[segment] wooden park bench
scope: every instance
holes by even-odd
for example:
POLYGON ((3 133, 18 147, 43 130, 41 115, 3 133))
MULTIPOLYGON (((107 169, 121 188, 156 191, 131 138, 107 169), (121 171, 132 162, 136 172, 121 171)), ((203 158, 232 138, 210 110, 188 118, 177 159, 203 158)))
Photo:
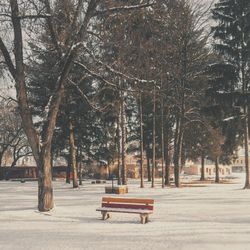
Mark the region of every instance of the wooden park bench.
POLYGON ((141 223, 144 224, 148 222, 149 213, 150 214, 154 213, 153 212, 153 208, 154 200, 152 199, 127 198, 125 198, 105 197, 103 197, 102 200, 102 207, 97 209, 96 210, 96 211, 100 211, 102 214, 102 219, 105 220, 110 218, 110 214, 111 212, 124 213, 130 213, 139 214, 141 219, 141 223))

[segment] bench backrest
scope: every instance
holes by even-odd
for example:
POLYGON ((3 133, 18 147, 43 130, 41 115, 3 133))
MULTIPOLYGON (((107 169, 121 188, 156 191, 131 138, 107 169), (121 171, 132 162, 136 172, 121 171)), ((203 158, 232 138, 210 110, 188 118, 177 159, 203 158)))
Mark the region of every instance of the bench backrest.
POLYGON ((102 207, 115 208, 132 209, 149 210, 153 210, 154 199, 148 199, 130 198, 121 198, 107 197, 103 197, 102 200, 102 207))

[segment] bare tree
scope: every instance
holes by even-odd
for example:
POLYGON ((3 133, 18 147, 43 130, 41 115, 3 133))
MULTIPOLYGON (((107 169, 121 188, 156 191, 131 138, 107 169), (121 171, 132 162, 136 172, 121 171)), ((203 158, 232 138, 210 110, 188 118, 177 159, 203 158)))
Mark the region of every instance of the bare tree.
MULTIPOLYGON (((38 207, 39 211, 48 211, 54 207, 51 166, 51 145, 55 127, 57 116, 64 93, 65 86, 71 70, 78 57, 81 50, 86 51, 85 43, 91 21, 98 15, 107 15, 119 12, 126 12, 135 9, 149 6, 153 3, 134 5, 116 5, 109 9, 98 8, 102 1, 98 0, 91 0, 87 2, 82 0, 77 1, 73 17, 70 26, 71 28, 65 32, 66 39, 64 44, 60 44, 54 26, 53 12, 49 0, 38 1, 38 5, 34 4, 37 2, 29 1, 31 5, 27 14, 23 6, 24 2, 20 3, 16 0, 9 0, 4 7, 5 15, 9 20, 12 25, 13 38, 12 42, 15 50, 9 50, 2 36, 0 39, 0 49, 4 58, 9 71, 15 82, 17 94, 17 99, 24 130, 26 134, 38 167, 39 176, 38 181, 38 207), (44 125, 39 132, 35 127, 27 94, 26 75, 26 69, 24 55, 23 21, 29 19, 37 19, 42 17, 47 24, 48 29, 50 33, 50 38, 53 43, 53 49, 57 50, 58 58, 58 62, 61 66, 61 71, 55 84, 55 88, 44 111, 44 125), (39 7, 39 12, 34 6, 39 7)), ((100 78, 99 74, 89 70, 85 65, 81 64, 82 68, 88 73, 100 78)))
POLYGON ((28 157, 32 157, 32 152, 29 145, 28 144, 26 136, 22 130, 22 133, 16 141, 16 142, 11 145, 11 149, 13 158, 11 165, 11 167, 14 167, 21 158, 28 157))
POLYGON ((32 156, 31 150, 28 143, 27 138, 23 131, 20 117, 17 108, 16 104, 13 100, 9 98, 1 97, 1 105, 0 118, 1 122, 0 137, 1 138, 0 143, 0 166, 2 166, 4 154, 5 155, 9 152, 9 161, 12 160, 11 167, 15 166, 18 160, 26 156, 32 156))
POLYGON ((0 166, 2 166, 2 163, 4 155, 16 142, 21 134, 22 130, 21 126, 21 122, 17 113, 16 106, 9 100, 5 98, 1 98, 0 119, 0 166))

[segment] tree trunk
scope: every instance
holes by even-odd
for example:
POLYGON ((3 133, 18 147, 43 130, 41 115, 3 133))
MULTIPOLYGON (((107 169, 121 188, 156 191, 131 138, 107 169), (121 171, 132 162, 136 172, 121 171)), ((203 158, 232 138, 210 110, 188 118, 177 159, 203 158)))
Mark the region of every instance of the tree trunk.
POLYGON ((183 147, 184 124, 185 110, 185 104, 186 100, 185 95, 186 91, 185 89, 187 73, 187 38, 182 41, 184 42, 181 46, 181 58, 180 65, 181 63, 180 76, 180 83, 181 85, 179 94, 180 110, 177 119, 175 143, 175 152, 174 156, 175 172, 175 185, 176 187, 180 187, 180 165, 182 164, 181 157, 182 159, 183 150, 182 145, 183 147))
POLYGON ((82 168, 83 170, 82 165, 82 153, 80 149, 79 154, 79 158, 78 167, 78 171, 79 185, 82 185, 82 168))
POLYGON ((245 184, 244 188, 246 189, 250 189, 250 181, 249 164, 249 139, 248 122, 248 110, 247 103, 244 108, 244 117, 245 115, 244 122, 244 139, 245 157, 245 163, 246 175, 245 184))
POLYGON ((79 162, 79 163, 78 167, 79 165, 78 171, 79 185, 82 185, 82 162, 79 162))
POLYGON ((54 207, 53 194, 52 178, 51 157, 51 151, 50 146, 48 146, 41 149, 40 160, 38 163, 37 161, 38 169, 38 210, 42 212, 48 211, 52 209, 54 207))
POLYGON ((181 119, 177 118, 176 125, 175 137, 174 142, 174 155, 173 159, 174 163, 174 174, 175 186, 178 187, 180 186, 180 174, 179 176, 180 170, 179 164, 180 158, 180 145, 179 141, 180 137, 180 120, 181 119))
POLYGON ((155 185, 154 181, 155 183, 155 169, 156 165, 155 167, 156 161, 156 137, 155 139, 156 135, 155 131, 156 123, 155 125, 156 121, 156 90, 154 85, 153 102, 153 123, 152 140, 153 140, 152 145, 153 154, 152 169, 152 177, 151 186, 153 189, 155 185))
POLYGON ((76 152, 74 136, 74 130, 73 125, 71 119, 69 122, 70 138, 69 137, 70 148, 70 159, 72 171, 72 176, 73 188, 77 188, 79 187, 78 184, 77 167, 76 164, 76 152))
POLYGON ((183 142, 181 146, 180 162, 181 163, 180 170, 182 172, 185 166, 186 161, 186 157, 184 147, 185 149, 183 142))
POLYGON ((125 110, 123 96, 121 96, 121 143, 122 143, 121 147, 122 159, 122 172, 121 170, 122 178, 122 183, 123 185, 127 185, 127 172, 125 156, 126 153, 125 150, 126 137, 125 132, 125 110))
POLYGON ((146 154, 147 160, 147 170, 148 178, 148 182, 151 182, 151 174, 150 159, 148 151, 146 154))
POLYGON ((176 129, 177 134, 176 135, 177 139, 175 147, 175 153, 174 157, 175 165, 175 185, 176 187, 180 187, 180 168, 182 151, 183 141, 183 129, 184 123, 183 125, 184 113, 184 98, 183 96, 182 108, 181 117, 179 118, 177 123, 178 125, 176 129))
POLYGON ((216 157, 215 162, 215 183, 219 183, 220 182, 219 169, 219 157, 216 157))
POLYGON ((144 188, 144 175, 143 158, 143 114, 142 99, 142 95, 140 92, 139 104, 140 120, 140 187, 143 188, 144 188))
POLYGON ((66 183, 69 184, 70 184, 70 178, 71 168, 70 157, 68 157, 66 172, 66 183))
MULTIPOLYGON (((250 179, 249 160, 249 130, 248 126, 249 121, 248 114, 248 101, 246 98, 244 104, 243 109, 244 117, 243 121, 244 125, 243 124, 244 130, 244 140, 245 160, 245 166, 246 176, 244 189, 250 189, 250 179)), ((242 80, 241 78, 242 84, 242 92, 244 96, 248 94, 249 89, 248 88, 247 71, 246 66, 247 68, 247 64, 245 62, 241 61, 241 74, 242 80)), ((241 53, 240 57, 241 59, 245 57, 241 53)))
POLYGON ((119 108, 119 113, 117 121, 117 143, 118 155, 117 160, 118 162, 117 167, 118 181, 118 185, 121 185, 122 184, 121 179, 121 170, 120 161, 121 149, 120 145, 121 147, 120 140, 120 106, 119 108))
POLYGON ((180 170, 179 165, 179 156, 177 152, 174 155, 174 175, 175 185, 176 187, 180 187, 180 172, 179 168, 180 170))
MULTIPOLYGON (((11 18, 13 30, 13 39, 14 45, 13 52, 14 56, 10 55, 3 41, 0 36, 0 48, 10 73, 15 81, 15 85, 17 94, 18 106, 22 121, 22 125, 32 150, 33 155, 37 164, 39 173, 38 180, 38 207, 39 211, 47 211, 53 208, 54 204, 51 175, 51 154, 50 149, 58 112, 64 92, 64 84, 67 79, 73 64, 73 62, 77 56, 77 51, 80 47, 76 45, 74 49, 70 48, 65 58, 63 67, 62 67, 60 76, 56 84, 54 92, 50 99, 49 111, 45 121, 45 125, 41 134, 39 135, 33 123, 32 112, 29 106, 26 84, 25 83, 25 69, 23 51, 23 41, 21 20, 19 10, 19 5, 17 0, 10 0, 11 14, 11 18), (15 65, 12 61, 13 56, 15 60, 15 65)), ((92 17, 98 2, 99 1, 91 1, 88 5, 87 10, 80 29, 76 36, 73 40, 77 42, 82 41, 86 33, 89 22, 92 17)), ((48 10, 49 8, 49 1, 45 1, 48 10)))
POLYGON ((202 153, 201 158, 201 174, 200 181, 205 181, 205 157, 204 153, 202 153))
POLYGON ((14 159, 11 164, 11 168, 15 167, 16 164, 18 159, 14 159))
POLYGON ((111 177, 110 163, 111 162, 107 161, 107 179, 110 179, 111 177))
POLYGON ((170 163, 169 146, 169 142, 168 133, 166 130, 165 137, 165 141, 164 145, 165 149, 165 186, 170 186, 170 163))
POLYGON ((165 173, 164 165, 165 157, 164 153, 165 149, 165 145, 164 140, 165 140, 164 131, 164 108, 163 97, 161 97, 161 138, 162 146, 161 144, 162 158, 162 187, 163 189, 165 185, 165 181, 164 179, 165 175, 164 171, 165 173))

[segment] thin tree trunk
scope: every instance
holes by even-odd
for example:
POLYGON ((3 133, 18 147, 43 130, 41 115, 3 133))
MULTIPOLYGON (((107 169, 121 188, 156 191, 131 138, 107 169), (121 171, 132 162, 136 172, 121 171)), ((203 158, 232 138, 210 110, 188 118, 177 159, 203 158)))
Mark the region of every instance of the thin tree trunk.
POLYGON ((180 177, 180 171, 181 171, 180 167, 181 157, 182 152, 183 148, 182 150, 183 133, 182 128, 180 130, 180 136, 178 148, 178 179, 177 177, 176 187, 180 187, 181 186, 180 177))
POLYGON ((143 115, 142 98, 142 94, 140 93, 139 103, 140 119, 140 161, 141 159, 140 164, 140 187, 143 188, 144 188, 144 175, 143 158, 143 115))
POLYGON ((74 134, 74 130, 73 125, 71 119, 69 122, 70 138, 69 137, 70 145, 70 159, 72 171, 72 176, 73 188, 77 188, 79 187, 78 184, 77 167, 76 164, 76 152, 75 145, 74 134))
POLYGON ((4 167, 2 166, 3 158, 3 153, 0 153, 0 167, 4 167))
POLYGON ((215 162, 215 182, 218 183, 220 182, 219 169, 219 157, 216 157, 215 162))
MULTIPOLYGON (((245 166, 246 176, 244 189, 250 189, 250 179, 249 160, 249 130, 248 125, 249 121, 248 114, 248 102, 249 101, 245 100, 243 108, 244 116, 243 122, 244 124, 244 136, 245 162, 245 166)), ((243 95, 246 95, 248 92, 248 82, 246 78, 246 63, 242 61, 242 60, 244 57, 241 52, 240 58, 241 60, 241 64, 242 87, 242 91, 243 95)))
POLYGON ((111 175, 110 167, 110 163, 111 162, 107 161, 107 179, 110 179, 111 175))
POLYGON ((165 141, 164 145, 165 149, 165 186, 170 186, 170 163, 169 146, 169 142, 168 133, 166 130, 165 135, 165 141))
POLYGON ((18 159, 14 159, 12 162, 10 167, 12 168, 15 167, 16 164, 18 159))
POLYGON ((244 116, 245 114, 244 123, 244 139, 245 157, 245 161, 246 177, 245 184, 244 188, 246 189, 250 189, 250 181, 249 164, 249 139, 248 122, 248 108, 246 103, 244 110, 244 116))
POLYGON ((13 155, 12 153, 13 157, 13 161, 11 165, 11 169, 12 168, 16 165, 18 158, 16 156, 16 149, 17 145, 14 145, 13 150, 13 155))
POLYGON ((162 187, 163 189, 165 185, 165 181, 164 179, 165 175, 164 171, 165 173, 164 165, 165 157, 164 153, 165 147, 164 138, 165 140, 164 131, 164 109, 163 96, 161 99, 161 112, 162 110, 161 117, 161 138, 162 144, 161 148, 162 154, 162 187))
POLYGON ((179 167, 179 156, 177 152, 176 152, 174 156, 174 175, 175 185, 176 187, 180 187, 180 175, 179 170, 180 172, 179 167))
POLYGON ((149 153, 148 150, 146 154, 147 162, 147 168, 148 182, 151 182, 151 173, 150 160, 149 153))
POLYGON ((178 187, 179 187, 180 184, 179 177, 180 179, 179 174, 180 171, 179 166, 179 156, 180 158, 179 151, 179 141, 180 135, 179 137, 180 129, 180 120, 181 119, 177 118, 176 127, 174 143, 174 158, 173 156, 174 164, 174 174, 175 186, 178 187))
POLYGON ((126 141, 125 140, 125 115, 124 108, 125 110, 123 96, 121 96, 121 140, 122 146, 121 144, 122 162, 122 172, 121 170, 122 176, 122 183, 123 185, 127 185, 127 172, 125 156, 125 145, 126 141))
POLYGON ((177 93, 181 96, 179 100, 181 105, 180 106, 180 111, 178 119, 178 126, 176 137, 177 135, 175 147, 176 145, 174 158, 175 166, 175 185, 176 187, 180 187, 180 165, 182 164, 181 160, 183 152, 183 147, 182 149, 183 143, 184 126, 185 106, 185 86, 186 82, 187 64, 187 39, 184 39, 184 43, 182 46, 181 51, 182 49, 181 58, 181 76, 180 74, 181 80, 181 84, 180 93, 177 93))
POLYGON ((175 152, 176 152, 174 157, 175 165, 175 185, 176 187, 180 187, 180 170, 181 158, 183 147, 182 149, 183 143, 183 129, 184 107, 184 98, 182 104, 182 109, 181 116, 178 120, 177 133, 176 137, 177 135, 176 147, 175 152))
POLYGON ((70 158, 68 155, 68 162, 67 160, 68 165, 67 163, 66 174, 66 183, 69 184, 70 184, 70 180, 71 182, 70 178, 71 168, 70 158))
POLYGON ((201 158, 201 174, 200 181, 204 181, 205 179, 205 157, 204 153, 202 153, 201 158))
POLYGON ((78 173, 79 177, 78 175, 79 181, 79 185, 82 185, 82 162, 77 163, 79 164, 79 170, 78 172, 79 174, 78 173))
POLYGON ((155 167, 156 161, 156 137, 155 139, 156 135, 155 131, 156 123, 156 90, 154 85, 153 102, 153 123, 152 140, 153 138, 152 147, 153 153, 152 170, 152 177, 151 186, 153 189, 155 185, 154 181, 155 183, 155 169, 156 165, 155 167))
POLYGON ((117 121, 117 141, 118 155, 117 160, 118 162, 117 167, 118 181, 118 185, 119 185, 123 184, 121 182, 121 170, 120 161, 121 149, 120 144, 121 146, 120 141, 120 106, 119 108, 119 113, 117 121))
POLYGON ((79 185, 82 185, 82 153, 80 149, 79 152, 79 160, 78 164, 79 168, 78 166, 78 174, 79 172, 78 176, 79 180, 79 185))
POLYGON ((184 148, 184 144, 182 142, 181 147, 180 162, 181 163, 180 170, 182 172, 185 166, 186 161, 186 157, 184 148))

